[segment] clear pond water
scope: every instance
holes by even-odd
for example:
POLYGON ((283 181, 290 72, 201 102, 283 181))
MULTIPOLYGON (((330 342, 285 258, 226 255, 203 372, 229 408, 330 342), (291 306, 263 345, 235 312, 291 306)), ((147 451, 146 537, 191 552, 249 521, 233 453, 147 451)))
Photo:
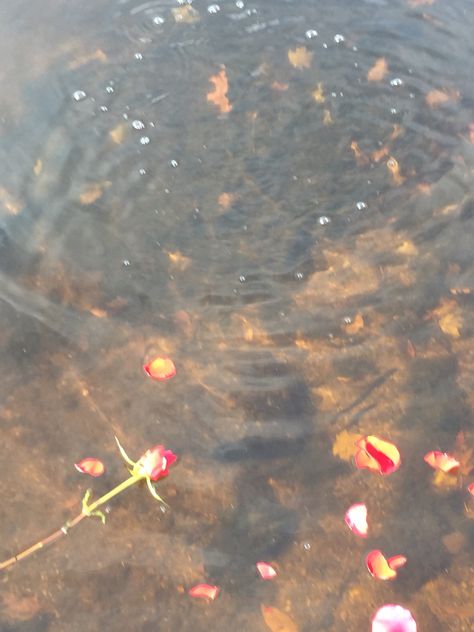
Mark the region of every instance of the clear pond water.
POLYGON ((342 632, 369 631, 371 615, 384 603, 400 603, 414 612, 420 632, 472 630, 474 507, 465 486, 473 480, 474 346, 474 171, 473 4, 468 0, 256 1, 182 4, 171 0, 98 0, 93 3, 4 1, 1 8, 0 177, 1 555, 6 559, 75 516, 87 486, 99 497, 127 475, 113 439, 115 434, 136 458, 149 446, 162 442, 179 454, 179 462, 158 489, 170 506, 163 511, 144 489, 131 489, 110 503, 106 526, 88 519, 59 542, 1 573, 0 630, 14 632, 267 630, 342 632), (400 470, 388 477, 356 470, 351 459, 357 438, 372 433, 395 442, 403 456, 400 470), (395 581, 381 582, 370 576, 363 561, 371 548, 409 559, 395 581), (423 454, 434 449, 452 452, 463 462, 459 476, 442 476, 423 463, 423 454), (370 538, 359 540, 344 525, 344 512, 355 501, 369 506, 370 538), (177 376, 162 384, 146 377, 141 365, 157 353, 174 358, 177 376), (80 475, 72 465, 86 455, 104 460, 107 474, 94 480, 80 475), (199 581, 218 585, 222 592, 211 604, 189 598, 188 589, 199 581), (256 575, 255 562, 270 561, 278 571, 277 579, 265 582, 256 575), (262 603, 287 615, 285 627, 263 620, 262 603))

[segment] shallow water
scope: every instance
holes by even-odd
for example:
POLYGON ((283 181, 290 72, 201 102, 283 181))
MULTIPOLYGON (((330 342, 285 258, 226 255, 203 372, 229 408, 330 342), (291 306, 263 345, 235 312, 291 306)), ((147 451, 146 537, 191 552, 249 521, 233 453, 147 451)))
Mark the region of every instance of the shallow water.
POLYGON ((384 603, 400 603, 414 612, 420 632, 472 630, 474 505, 464 487, 473 479, 474 344, 473 339, 474 128, 472 75, 474 8, 469 1, 376 0, 219 2, 220 8, 195 0, 192 10, 174 1, 99 0, 89 6, 56 0, 39 3, 5 0, 1 9, 0 228, 1 504, 1 555, 6 558, 57 528, 80 509, 81 498, 90 484, 96 498, 127 476, 113 439, 115 433, 134 458, 159 441, 173 449, 181 459, 158 489, 170 506, 163 511, 144 489, 132 489, 110 503, 106 526, 88 519, 61 541, 1 573, 0 627, 2 631, 188 630, 265 630, 262 603, 287 614, 299 631, 357 632, 370 629, 371 614, 384 603), (396 442, 402 454, 402 468, 387 478, 353 468, 354 440, 372 433, 396 442), (364 561, 367 551, 377 549, 409 558, 395 581, 385 583, 369 576, 364 561), (434 448, 455 453, 462 461, 462 476, 440 477, 423 462, 423 455, 434 448), (371 535, 359 540, 344 525, 344 512, 354 501, 368 504, 371 535), (178 367, 175 379, 160 383, 146 378, 141 365, 156 354, 171 356, 178 367), (72 465, 85 455, 101 458, 108 468, 103 478, 85 480, 72 465), (215 603, 190 599, 188 588, 202 581, 222 588, 215 603), (228 99, 209 100, 211 77, 224 73, 228 80, 228 99), (278 579, 264 583, 254 571, 258 560, 273 562, 278 579), (367 77, 379 58, 385 58, 387 71, 367 77))

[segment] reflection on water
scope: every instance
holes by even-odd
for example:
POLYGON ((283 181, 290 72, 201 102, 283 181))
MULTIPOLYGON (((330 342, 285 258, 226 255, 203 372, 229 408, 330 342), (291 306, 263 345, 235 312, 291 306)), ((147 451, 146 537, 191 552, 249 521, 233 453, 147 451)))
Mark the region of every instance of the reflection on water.
POLYGON ((1 447, 2 557, 7 557, 75 515, 88 482, 75 471, 72 463, 91 455, 107 463, 107 475, 92 482, 97 497, 125 476, 112 436, 117 434, 133 455, 160 441, 180 455, 180 462, 159 489, 171 506, 163 513, 144 490, 134 489, 112 502, 106 526, 87 520, 63 541, 1 575, 0 629, 17 631, 146 630, 266 629, 261 603, 287 614, 297 630, 368 631, 370 618, 382 603, 401 603, 415 614, 420 630, 471 630, 474 619, 473 506, 465 490, 473 466, 474 348, 472 341, 474 196, 473 88, 471 75, 473 8, 466 0, 409 0, 232 2, 183 4, 172 0, 101 0, 90 6, 50 0, 46 3, 3 2, 1 44, 0 194, 1 447), (402 452, 402 468, 384 478, 352 467, 355 439, 370 433, 391 439, 402 452), (409 558, 394 582, 381 582, 368 575, 363 559, 370 548, 409 558), (433 449, 454 452, 462 461, 462 480, 433 473, 422 460, 433 449), (177 366, 177 377, 163 384, 147 379, 140 365, 155 354, 171 355, 177 366), (370 539, 358 541, 344 524, 344 512, 355 501, 369 506, 370 539), (218 600, 208 605, 188 598, 187 589, 202 580, 222 587, 218 600), (279 573, 272 583, 257 578, 255 562, 271 561, 279 573))

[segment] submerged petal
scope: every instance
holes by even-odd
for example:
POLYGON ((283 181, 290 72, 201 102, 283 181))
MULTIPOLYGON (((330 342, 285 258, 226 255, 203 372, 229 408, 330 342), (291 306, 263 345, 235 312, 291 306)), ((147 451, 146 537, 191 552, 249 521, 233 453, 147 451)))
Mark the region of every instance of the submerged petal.
POLYGON ((144 371, 151 377, 159 381, 165 381, 173 377, 176 373, 176 368, 173 362, 169 357, 157 356, 143 367, 144 371))
POLYGON ((468 492, 472 495, 474 496, 474 482, 470 484, 469 484, 467 488, 468 492))
POLYGON ((361 503, 357 503, 352 505, 346 512, 345 517, 345 522, 352 532, 361 537, 366 537, 368 533, 367 512, 367 508, 365 504, 361 503))
POLYGON ((82 473, 88 474, 93 477, 99 477, 104 473, 105 469, 103 462, 98 459, 91 457, 86 457, 74 465, 77 470, 82 473))
POLYGON ((460 466, 460 462, 453 456, 447 453, 444 453, 440 451, 432 451, 427 453, 424 457, 424 461, 428 464, 435 469, 439 469, 445 473, 449 473, 460 466))
POLYGON ((372 619, 372 632, 417 632, 417 625, 410 611, 397 604, 387 604, 378 609, 372 619))
POLYGON ((262 579, 267 580, 273 579, 277 576, 277 572, 271 565, 266 562, 261 561, 256 563, 257 569, 262 579))
POLYGON ((187 593, 192 597, 197 598, 201 598, 209 600, 214 600, 217 596, 220 590, 218 586, 214 585, 203 584, 198 584, 192 587, 187 593))

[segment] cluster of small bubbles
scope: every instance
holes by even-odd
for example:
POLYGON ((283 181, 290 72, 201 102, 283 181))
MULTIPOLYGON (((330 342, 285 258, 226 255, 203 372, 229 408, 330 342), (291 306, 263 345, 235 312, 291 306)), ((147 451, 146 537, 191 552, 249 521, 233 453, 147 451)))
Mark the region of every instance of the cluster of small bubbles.
POLYGON ((298 271, 298 272, 294 273, 296 274, 294 275, 297 280, 302 280, 304 277, 303 273, 298 271))
POLYGON ((352 318, 349 316, 345 316, 343 320, 345 325, 348 325, 352 323, 352 318))
POLYGON ((397 164, 395 159, 391 158, 387 161, 387 167, 392 168, 396 168, 397 164))
POLYGON ((307 551, 309 551, 311 548, 311 544, 307 542, 303 543, 303 548, 307 551))
POLYGON ((397 76, 390 81, 390 85, 394 87, 397 87, 403 85, 403 80, 397 76))
POLYGON ((107 88, 105 89, 108 94, 110 94, 114 93, 114 89, 113 86, 109 85, 105 87, 107 88))
POLYGON ((147 174, 147 173, 146 169, 142 168, 140 168, 139 171, 139 175, 143 176, 147 174))
POLYGON ((150 142, 150 138, 147 136, 142 136, 140 139, 140 144, 143 145, 148 145, 150 142))
POLYGON ((391 107, 390 112, 392 115, 396 115, 398 112, 396 108, 392 108, 391 107))
POLYGON ((331 221, 331 219, 327 216, 320 216, 318 219, 318 223, 322 226, 329 224, 331 221))
POLYGON ((126 259, 125 258, 122 262, 123 266, 127 267, 131 265, 131 264, 130 260, 126 259))
POLYGON ((177 160, 173 159, 169 161, 171 162, 169 163, 171 167, 176 168, 177 168, 179 164, 177 160))
POLYGON ((245 283, 246 279, 245 275, 240 275, 239 278, 240 283, 245 283))
POLYGON ((210 14, 217 14, 220 10, 220 6, 217 4, 212 4, 207 7, 207 12, 210 14))
POLYGON ((235 4, 237 8, 242 9, 243 9, 245 5, 243 1, 244 0, 236 0, 235 4))
POLYGON ((134 129, 137 130, 141 130, 145 128, 145 124, 140 120, 136 119, 138 120, 133 120, 131 124, 134 129))
POLYGON ((341 43, 345 41, 345 37, 341 34, 336 34, 334 37, 334 42, 337 44, 341 43))
POLYGON ((317 37, 318 35, 318 31, 314 29, 310 29, 305 32, 305 36, 307 39, 311 39, 317 37))
POLYGON ((138 52, 134 54, 134 57, 135 59, 140 61, 143 60, 143 56, 142 53, 138 52))
POLYGON ((82 90, 77 90, 72 94, 72 98, 76 101, 81 101, 87 97, 86 93, 82 90))
POLYGON ((365 202, 361 201, 360 201, 356 203, 356 206, 357 210, 363 210, 367 208, 367 204, 365 202))
POLYGON ((153 23, 156 25, 160 25, 164 24, 165 21, 163 17, 159 16, 155 16, 153 19, 153 23))
POLYGON ((100 105, 100 110, 103 112, 107 112, 108 110, 107 106, 103 105, 101 107, 100 105))

